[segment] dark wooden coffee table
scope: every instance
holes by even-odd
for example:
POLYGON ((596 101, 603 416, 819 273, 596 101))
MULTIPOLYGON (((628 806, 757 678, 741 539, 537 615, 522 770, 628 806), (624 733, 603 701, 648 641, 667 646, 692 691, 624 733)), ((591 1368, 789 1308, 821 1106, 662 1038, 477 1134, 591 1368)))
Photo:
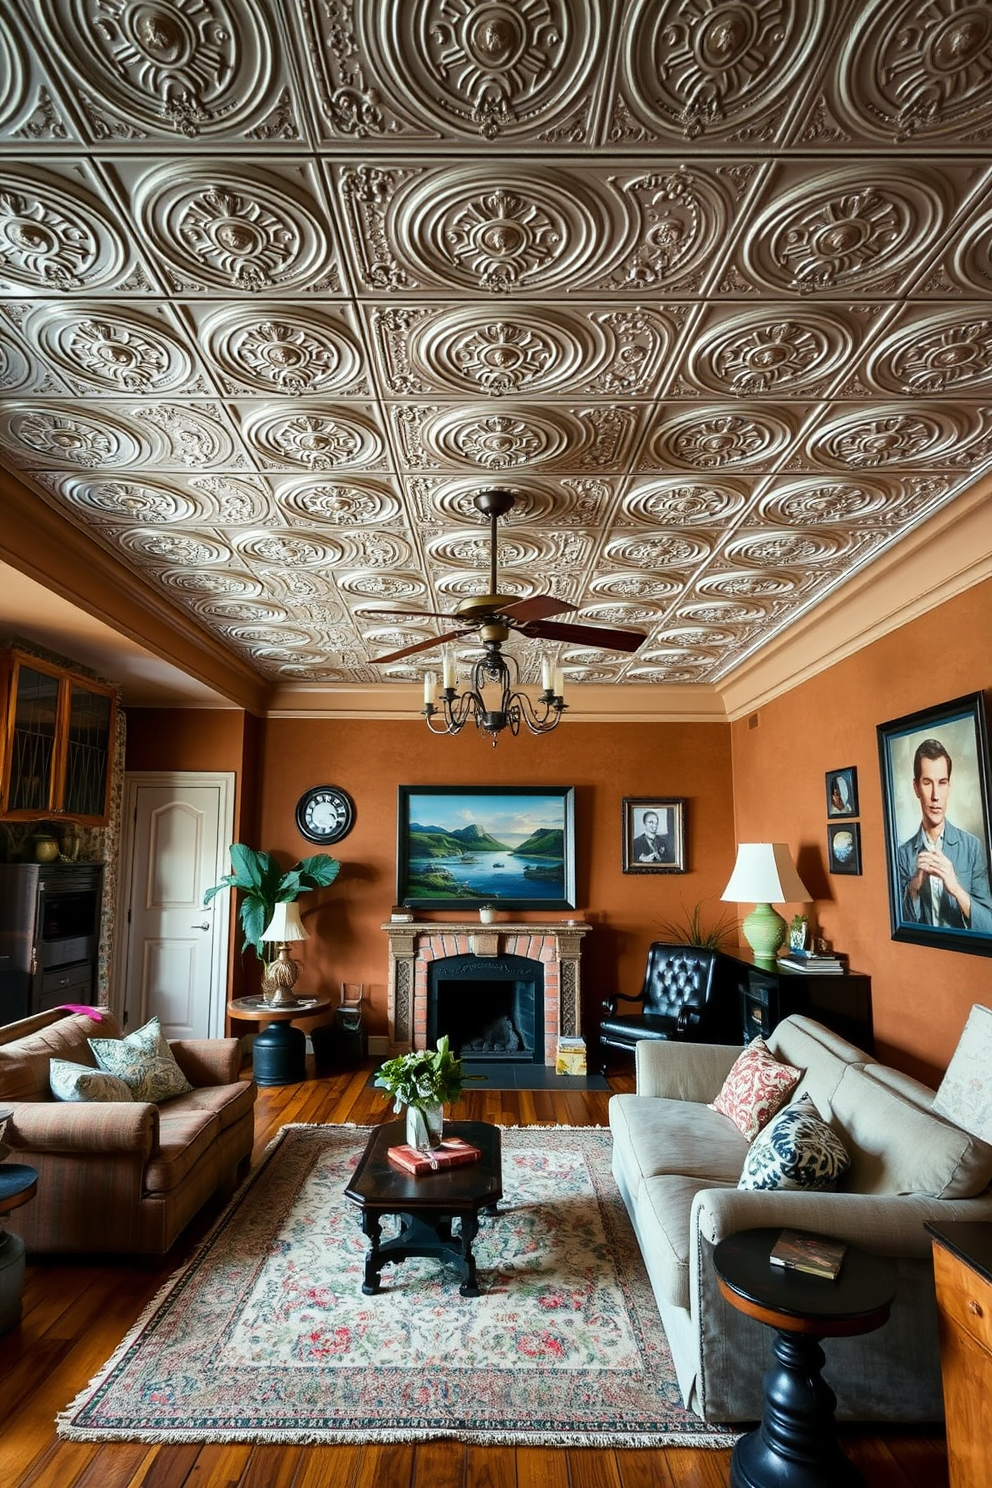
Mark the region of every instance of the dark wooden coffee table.
POLYGON ((782 1231, 779 1227, 747 1230, 730 1236, 715 1247, 713 1258, 721 1294, 734 1308, 776 1330, 773 1348, 776 1364, 763 1377, 765 1404, 760 1428, 738 1439, 731 1460, 730 1488, 852 1488, 865 1482, 857 1468, 843 1453, 837 1439, 834 1411, 837 1399, 820 1373, 826 1357, 819 1345, 824 1337, 849 1337, 868 1333, 886 1323, 895 1289, 894 1267, 887 1259, 848 1245, 839 1275, 833 1281, 771 1265, 769 1254, 782 1231))
POLYGON ((484 1122, 445 1122, 445 1135, 456 1135, 482 1150, 480 1162, 416 1176, 395 1167, 388 1159, 387 1148, 405 1143, 405 1124, 397 1121, 379 1127, 370 1138, 345 1194, 360 1210, 363 1231, 370 1241, 362 1289, 369 1296, 379 1292, 382 1266, 416 1256, 454 1263, 463 1278, 459 1288, 461 1296, 479 1296, 472 1243, 478 1232, 480 1212, 495 1214, 502 1194, 500 1128, 484 1122), (400 1216, 400 1233, 384 1243, 381 1239, 381 1219, 389 1213, 400 1216), (452 1220, 459 1220, 457 1235, 452 1235, 452 1220))

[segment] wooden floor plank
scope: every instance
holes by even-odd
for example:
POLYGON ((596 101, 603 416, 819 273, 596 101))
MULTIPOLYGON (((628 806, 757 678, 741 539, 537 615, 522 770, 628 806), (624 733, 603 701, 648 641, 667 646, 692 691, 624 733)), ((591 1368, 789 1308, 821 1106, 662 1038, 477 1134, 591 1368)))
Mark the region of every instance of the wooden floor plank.
POLYGON ((517 1488, 515 1448, 509 1447, 483 1447, 469 1446, 467 1453, 465 1483, 467 1488, 517 1488))
POLYGON ((413 1488, 464 1488, 467 1460, 467 1451, 463 1443, 452 1441, 422 1443, 416 1447, 413 1477, 413 1488))
POLYGON ((414 1448, 406 1444, 370 1444, 363 1447, 355 1480, 355 1488, 411 1488, 414 1456, 414 1448))
POLYGON ((186 1482, 183 1488, 231 1488, 240 1483, 251 1455, 252 1447, 248 1444, 209 1444, 201 1447, 186 1482))
POLYGON ((607 1448, 587 1448, 583 1449, 570 1449, 567 1454, 570 1488, 621 1488, 619 1469, 615 1451, 607 1448))
POLYGON ((301 1465, 293 1488, 354 1488, 362 1450, 360 1446, 316 1446, 305 1448, 301 1465))
POLYGON ((564 1451, 551 1447, 533 1448, 524 1447, 516 1449, 517 1474, 517 1488, 569 1488, 568 1459, 564 1451))

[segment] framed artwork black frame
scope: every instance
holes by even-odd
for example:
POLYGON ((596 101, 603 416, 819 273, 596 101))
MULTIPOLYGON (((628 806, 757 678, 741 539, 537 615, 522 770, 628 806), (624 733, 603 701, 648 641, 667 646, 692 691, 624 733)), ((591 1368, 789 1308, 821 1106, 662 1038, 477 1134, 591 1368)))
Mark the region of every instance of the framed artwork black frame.
POLYGON ((576 864, 574 818, 574 786, 398 786, 396 903, 427 909, 478 909, 483 903, 516 910, 563 910, 576 908, 576 864))
POLYGON ((833 874, 859 876, 862 872, 860 823, 856 821, 845 822, 827 825, 827 843, 828 871, 833 874))
POLYGON ((645 873, 686 873, 686 798, 644 797, 623 797, 622 802, 622 872, 626 874, 645 873), (653 841, 644 821, 653 814, 658 820, 657 840, 653 841))
POLYGON ((992 955, 992 892, 989 885, 990 833, 988 728, 984 693, 977 692, 877 725, 892 939, 972 954, 992 955), (939 828, 936 858, 929 842, 939 828), (962 893, 970 906, 967 916, 962 909, 962 893), (920 777, 916 779, 917 755, 920 761, 920 777))
POLYGON ((825 781, 827 812, 828 818, 835 819, 856 817, 860 815, 858 792, 857 769, 854 765, 826 772, 825 781))

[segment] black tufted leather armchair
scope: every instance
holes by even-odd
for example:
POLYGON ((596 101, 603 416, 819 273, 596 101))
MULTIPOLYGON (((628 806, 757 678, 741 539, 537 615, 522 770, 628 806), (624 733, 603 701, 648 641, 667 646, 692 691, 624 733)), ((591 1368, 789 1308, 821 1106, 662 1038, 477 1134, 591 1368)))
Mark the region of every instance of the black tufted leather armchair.
POLYGON ((645 977, 640 994, 634 998, 617 995, 604 1000, 600 1032, 600 1068, 605 1074, 609 1048, 633 1052, 637 1041, 643 1038, 737 1044, 741 1042, 740 1014, 735 988, 724 972, 719 952, 710 948, 654 942, 649 948, 645 977), (632 1012, 617 1015, 618 1002, 632 1005, 632 1012))

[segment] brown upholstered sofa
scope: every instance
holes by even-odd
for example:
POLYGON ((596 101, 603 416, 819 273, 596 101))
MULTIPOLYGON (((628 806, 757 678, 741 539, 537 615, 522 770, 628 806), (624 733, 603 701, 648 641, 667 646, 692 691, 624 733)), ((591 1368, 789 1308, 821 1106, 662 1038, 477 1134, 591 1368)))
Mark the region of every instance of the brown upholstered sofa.
POLYGON ((55 1101, 49 1088, 49 1063, 52 1058, 98 1067, 86 1040, 121 1037, 119 1026, 108 1009, 99 1009, 100 1019, 55 1009, 0 1028, 0 1106, 13 1110, 5 1134, 11 1161, 27 1163, 39 1171, 36 1197, 9 1215, 6 1226, 23 1238, 28 1252, 98 1252, 164 1254, 207 1199, 217 1191, 230 1192, 247 1169, 253 1145, 255 1084, 238 1078, 240 1055, 237 1039, 172 1041, 171 1051, 193 1089, 156 1105, 145 1101, 55 1101))

